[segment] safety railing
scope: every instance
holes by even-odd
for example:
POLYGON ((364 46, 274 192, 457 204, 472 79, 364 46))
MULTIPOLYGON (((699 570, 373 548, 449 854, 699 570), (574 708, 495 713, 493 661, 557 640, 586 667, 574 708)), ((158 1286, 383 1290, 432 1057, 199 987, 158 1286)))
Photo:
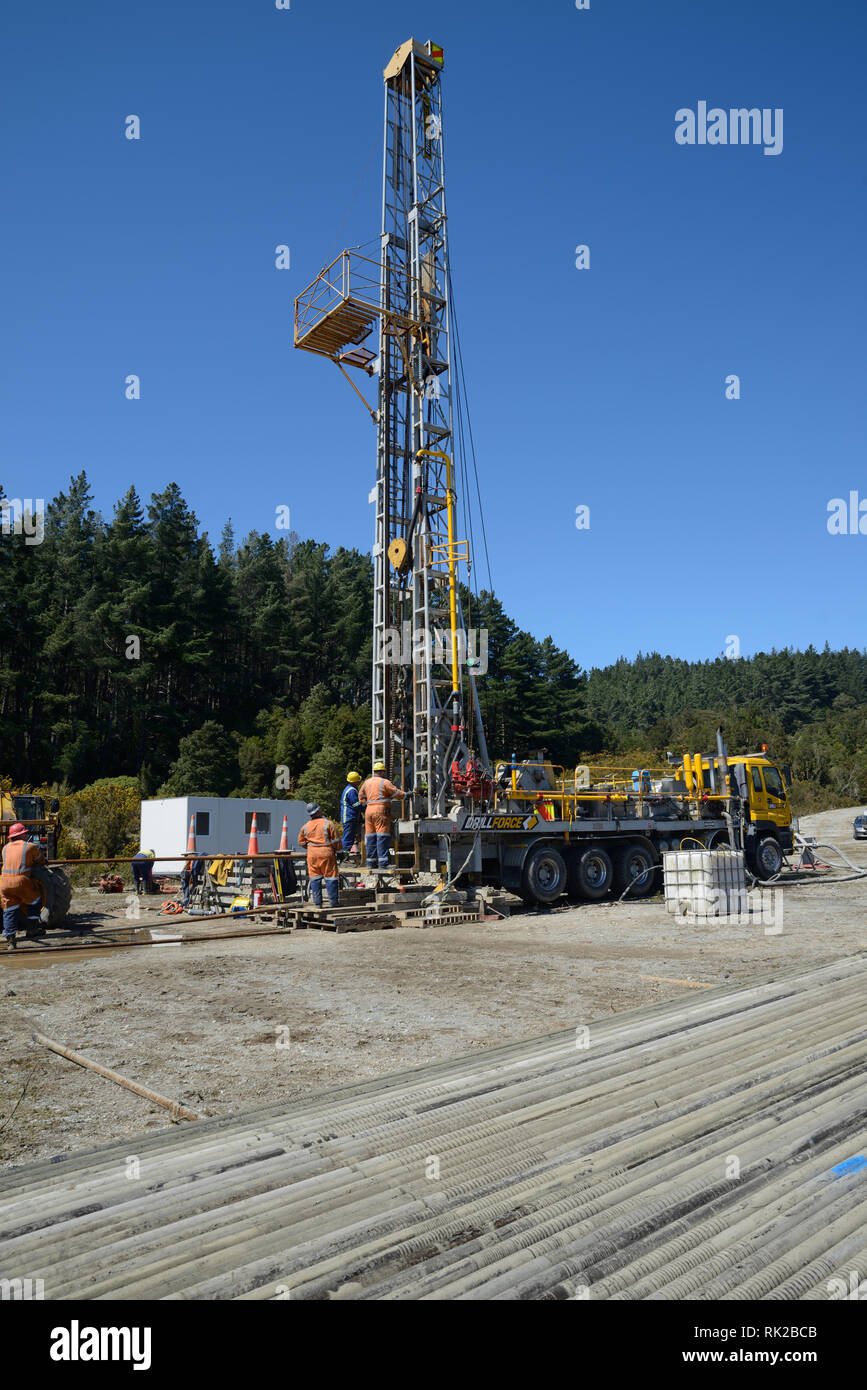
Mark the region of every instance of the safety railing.
MULTIPOLYGON (((538 809, 543 817, 561 822, 580 820, 579 807, 586 808, 588 804, 601 807, 634 805, 640 818, 646 806, 674 800, 686 806, 705 805, 710 801, 730 803, 733 799, 730 795, 706 788, 685 790, 677 793, 655 792, 634 786, 630 775, 619 784, 612 778, 611 785, 580 787, 578 781, 579 767, 573 770, 570 787, 565 768, 551 763, 521 761, 520 765, 510 767, 510 799, 527 804, 527 809, 538 809), (542 768, 554 781, 554 786, 529 788, 519 787, 518 780, 521 769, 542 768)), ((593 772, 628 772, 625 768, 594 767, 593 772)), ((671 777, 677 770, 670 767, 660 772, 671 777)), ((642 768, 642 772, 654 773, 652 769, 642 768)))
POLYGON ((399 323, 410 329, 420 329, 420 325, 410 317, 410 306, 418 300, 415 278, 395 266, 382 267, 382 263, 345 249, 295 299, 295 345, 301 345, 340 305, 349 304, 374 318, 383 313, 393 322, 399 323), (380 300, 384 273, 387 277, 385 310, 380 300))

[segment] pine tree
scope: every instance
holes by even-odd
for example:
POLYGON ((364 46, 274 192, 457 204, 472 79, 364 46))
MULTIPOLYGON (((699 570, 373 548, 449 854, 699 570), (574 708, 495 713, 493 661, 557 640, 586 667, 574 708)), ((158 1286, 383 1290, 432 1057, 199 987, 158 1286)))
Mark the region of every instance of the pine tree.
POLYGON ((191 796, 228 796, 238 780, 237 747, 222 726, 214 721, 208 721, 193 733, 180 740, 177 758, 159 792, 164 797, 191 796))

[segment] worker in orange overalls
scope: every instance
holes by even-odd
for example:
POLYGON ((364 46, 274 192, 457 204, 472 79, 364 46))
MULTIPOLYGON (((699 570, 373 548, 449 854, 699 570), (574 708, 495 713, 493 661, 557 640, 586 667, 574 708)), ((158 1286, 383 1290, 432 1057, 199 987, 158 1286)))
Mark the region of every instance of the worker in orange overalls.
POLYGON ((391 847, 391 802, 394 797, 403 798, 404 793, 385 777, 385 764, 381 761, 376 761, 373 768, 373 775, 365 780, 359 791, 359 801, 365 811, 365 850, 367 867, 387 869, 389 865, 389 851, 391 847))
POLYGON ((333 822, 325 818, 319 806, 311 801, 306 807, 309 818, 298 833, 298 844, 307 850, 307 865, 309 888, 315 907, 323 907, 322 884, 324 879, 330 907, 338 906, 338 889, 339 885, 336 854, 336 846, 340 842, 339 831, 333 822))
POLYGON ((8 949, 16 949, 16 933, 23 912, 27 938, 34 938, 46 934, 40 924, 42 892, 39 884, 29 872, 30 867, 46 862, 44 852, 38 844, 28 842, 28 830, 21 822, 10 826, 7 843, 2 851, 2 874, 0 878, 0 898, 3 910, 3 937, 8 943, 8 949))

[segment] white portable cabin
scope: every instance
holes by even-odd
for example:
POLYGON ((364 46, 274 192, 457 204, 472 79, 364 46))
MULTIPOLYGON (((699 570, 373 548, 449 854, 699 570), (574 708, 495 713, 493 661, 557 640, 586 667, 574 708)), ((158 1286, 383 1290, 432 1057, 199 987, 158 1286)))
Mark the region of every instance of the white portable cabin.
POLYGON ((201 854, 245 854, 248 847, 252 814, 256 813, 259 849, 262 854, 279 849, 284 814, 288 821, 289 848, 297 848, 297 833, 307 819, 306 802, 285 799, 195 797, 194 796, 146 800, 141 803, 140 833, 142 850, 156 852, 155 872, 181 874, 181 861, 170 862, 160 856, 182 856, 186 852, 190 821, 194 817, 197 852, 201 854))

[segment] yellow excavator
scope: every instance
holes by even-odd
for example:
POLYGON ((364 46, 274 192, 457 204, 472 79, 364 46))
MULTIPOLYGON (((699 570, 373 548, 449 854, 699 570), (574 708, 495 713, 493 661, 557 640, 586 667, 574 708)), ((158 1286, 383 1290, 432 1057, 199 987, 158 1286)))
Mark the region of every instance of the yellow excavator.
MULTIPOLYGON (((16 793, 0 790, 0 853, 7 842, 9 826, 17 822, 25 825, 28 831, 28 838, 42 847, 47 860, 55 859, 61 830, 60 805, 56 798, 49 799, 30 793, 16 793)), ((41 886, 43 898, 41 918, 44 925, 52 927, 60 926, 67 916, 71 902, 72 889, 68 878, 61 868, 38 866, 31 873, 41 886)))

